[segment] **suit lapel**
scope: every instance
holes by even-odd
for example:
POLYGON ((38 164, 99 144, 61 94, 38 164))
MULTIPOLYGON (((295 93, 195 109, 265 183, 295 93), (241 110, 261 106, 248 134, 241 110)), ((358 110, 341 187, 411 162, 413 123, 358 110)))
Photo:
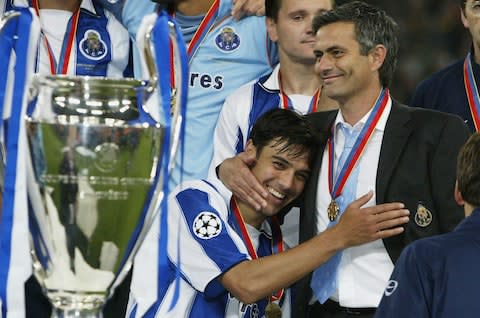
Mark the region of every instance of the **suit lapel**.
POLYGON ((323 154, 327 140, 330 134, 330 128, 336 117, 337 111, 331 111, 327 112, 321 112, 309 114, 307 117, 314 128, 321 136, 317 155, 315 159, 311 175, 305 189, 304 209, 302 211, 300 218, 300 222, 302 231, 300 231, 300 242, 304 242, 312 237, 316 234, 316 202, 318 183, 320 170, 322 163, 323 154))
POLYGON ((406 106, 402 105, 395 101, 393 101, 391 110, 386 125, 381 147, 377 171, 376 188, 376 198, 377 204, 384 203, 387 187, 390 179, 408 139, 408 138, 412 131, 412 127, 410 123, 411 116, 406 106))

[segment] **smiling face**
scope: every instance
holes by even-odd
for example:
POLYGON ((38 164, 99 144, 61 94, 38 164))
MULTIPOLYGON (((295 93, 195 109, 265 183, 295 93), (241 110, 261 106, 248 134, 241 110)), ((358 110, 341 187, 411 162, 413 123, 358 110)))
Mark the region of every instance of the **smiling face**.
POLYGON ((361 48, 356 38, 354 24, 350 22, 335 22, 322 27, 317 31, 314 49, 314 53, 316 57, 315 72, 320 78, 323 83, 323 87, 322 91, 329 97, 342 103, 344 103, 354 96, 359 96, 371 90, 378 92, 380 85, 379 75, 378 70, 383 63, 384 55, 384 46, 378 45, 370 52, 365 55, 361 54, 361 48))
POLYGON ((251 169, 252 172, 269 193, 266 207, 260 211, 252 211, 252 213, 256 213, 259 218, 263 219, 264 217, 271 216, 276 214, 300 195, 310 174, 309 159, 309 152, 304 152, 298 155, 296 145, 292 145, 284 151, 284 143, 278 144, 273 141, 268 144, 258 153, 250 139, 246 147, 246 151, 256 153, 257 160, 255 165, 251 169))
POLYGON ((312 20, 314 16, 328 10, 332 9, 332 5, 331 0, 281 0, 280 7, 276 19, 267 16, 267 26, 269 35, 272 41, 277 42, 279 49, 281 60, 289 59, 296 62, 314 64, 314 57, 312 50, 315 41, 315 37, 312 30, 312 20))

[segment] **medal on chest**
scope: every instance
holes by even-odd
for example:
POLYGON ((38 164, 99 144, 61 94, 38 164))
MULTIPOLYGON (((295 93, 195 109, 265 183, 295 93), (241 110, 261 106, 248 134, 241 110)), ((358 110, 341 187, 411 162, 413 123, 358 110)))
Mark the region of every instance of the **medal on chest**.
POLYGON ((355 142, 342 167, 337 167, 338 174, 334 183, 334 158, 335 154, 334 147, 334 128, 332 125, 332 134, 328 141, 328 185, 330 194, 332 199, 327 208, 327 215, 330 222, 336 221, 339 214, 345 211, 340 211, 340 207, 336 200, 342 193, 344 187, 355 166, 359 161, 362 153, 371 137, 375 128, 381 117, 389 99, 389 93, 388 89, 383 89, 380 93, 366 122, 359 134, 355 142))
POLYGON ((282 312, 281 308, 277 303, 269 302, 265 309, 265 317, 268 318, 281 318, 282 316, 282 312))

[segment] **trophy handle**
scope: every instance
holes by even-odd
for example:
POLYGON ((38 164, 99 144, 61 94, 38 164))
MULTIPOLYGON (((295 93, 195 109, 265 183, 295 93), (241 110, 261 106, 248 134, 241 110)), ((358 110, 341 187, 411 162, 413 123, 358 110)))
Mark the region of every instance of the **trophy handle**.
MULTIPOLYGON (((184 63, 180 55, 177 39, 177 32, 173 24, 168 23, 169 31, 170 49, 174 51, 171 55, 173 58, 173 63, 171 63, 173 71, 173 81, 175 84, 171 89, 170 112, 172 126, 170 127, 172 131, 170 143, 169 173, 172 171, 175 164, 175 158, 178 149, 180 137, 183 118, 182 113, 182 98, 180 97, 187 93, 183 91, 183 87, 179 84, 188 79, 182 78, 182 63, 184 63)), ((144 37, 144 43, 143 54, 149 78, 149 88, 152 92, 158 90, 159 75, 157 69, 154 55, 153 32, 155 21, 152 21, 147 27, 144 37)))
POLYGON ((17 17, 20 16, 20 12, 14 11, 7 11, 0 20, 0 33, 3 29, 12 19, 17 17))
MULTIPOLYGON (((0 221, 2 214, 2 204, 3 198, 4 182, 5 172, 6 158, 5 153, 6 151, 4 142, 3 137, 0 143, 0 221)), ((20 17, 21 13, 17 11, 9 11, 4 13, 4 14, 0 19, 0 32, 2 32, 5 27, 15 18, 20 17)), ((0 129, 3 129, 3 123, 4 105, 5 101, 0 101, 2 104, 0 108, 0 129)), ((3 63, 8 63, 8 61, 4 61, 3 63)))

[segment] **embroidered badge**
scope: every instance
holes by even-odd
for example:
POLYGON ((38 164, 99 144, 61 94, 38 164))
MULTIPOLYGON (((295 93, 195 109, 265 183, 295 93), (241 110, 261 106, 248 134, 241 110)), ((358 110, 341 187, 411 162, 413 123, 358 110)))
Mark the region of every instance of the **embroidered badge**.
POLYGON ((108 52, 107 45, 102 39, 100 33, 94 30, 89 29, 85 32, 83 37, 79 44, 80 48, 79 49, 82 54, 87 58, 93 60, 100 60, 106 56, 108 52))
POLYGON ((201 212, 195 219, 193 223, 193 230, 195 234, 198 238, 205 239, 210 239, 218 236, 222 229, 222 224, 220 218, 216 214, 209 212, 201 212))
POLYGON ((430 225, 432 221, 432 214, 422 203, 418 203, 417 210, 414 217, 415 222, 418 226, 422 227, 426 227, 430 225))
POLYGON ((226 53, 232 52, 237 49, 240 45, 240 38, 239 36, 232 27, 227 26, 223 28, 222 28, 218 35, 216 36, 215 41, 217 48, 224 52, 228 52, 226 53))
POLYGON ((387 296, 387 297, 393 294, 398 286, 398 282, 394 280, 389 280, 386 288, 384 292, 385 296, 387 296))

